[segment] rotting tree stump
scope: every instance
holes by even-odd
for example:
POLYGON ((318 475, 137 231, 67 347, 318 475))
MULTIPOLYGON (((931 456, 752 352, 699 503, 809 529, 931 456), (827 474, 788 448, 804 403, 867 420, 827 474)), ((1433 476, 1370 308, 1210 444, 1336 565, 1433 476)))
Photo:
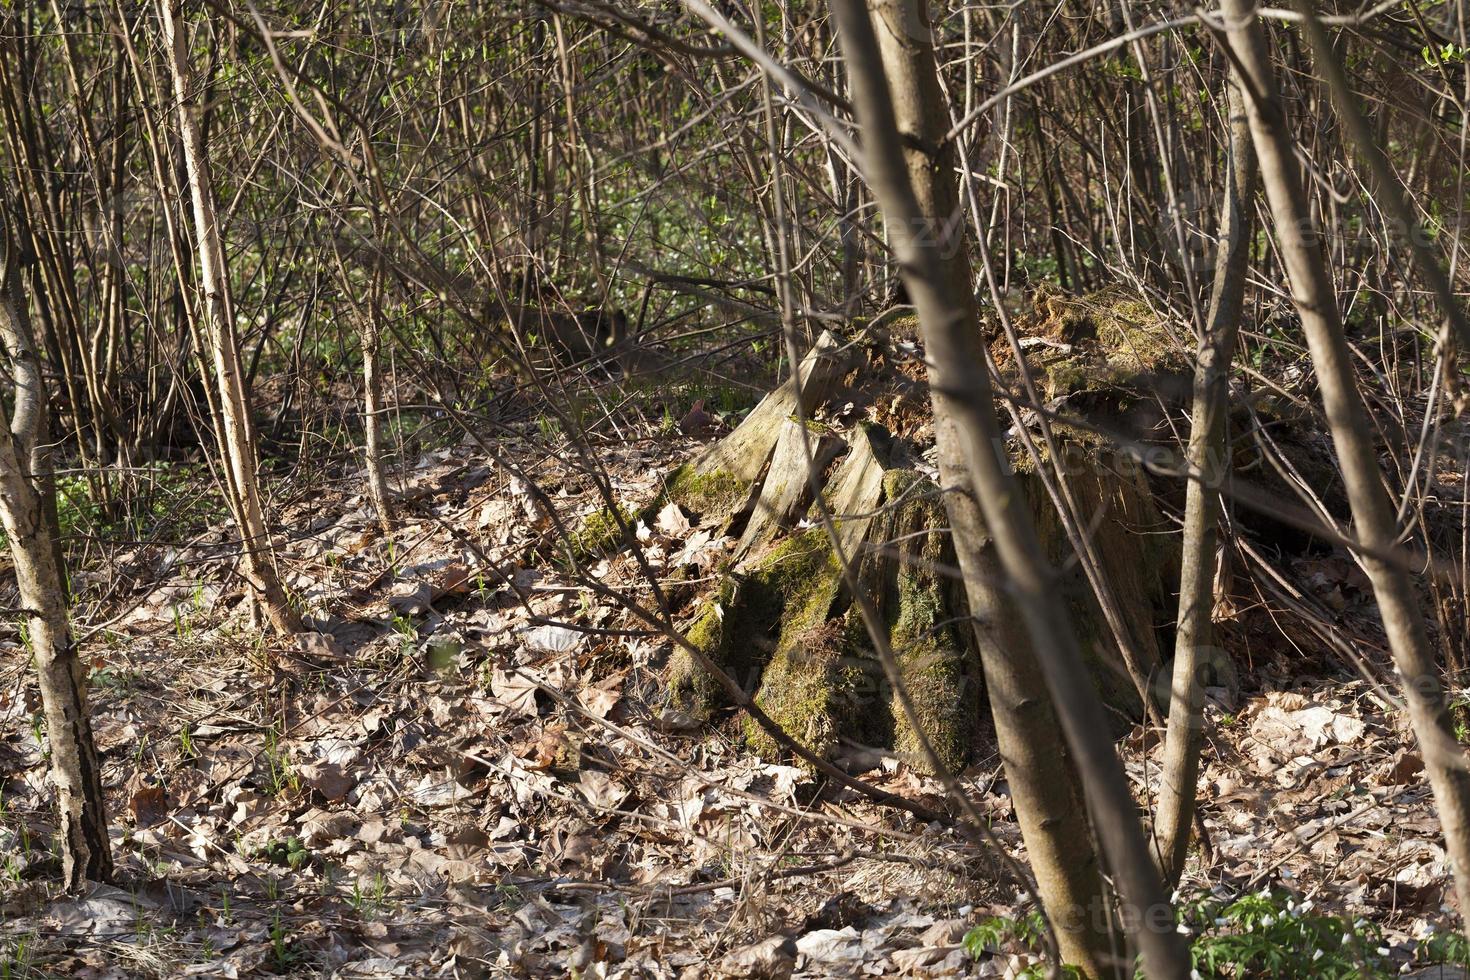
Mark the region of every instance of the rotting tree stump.
MULTIPOLYGON (((671 501, 737 540, 726 575, 687 628, 687 640, 748 689, 764 712, 815 751, 859 769, 874 763, 880 751, 892 751, 922 767, 919 740, 887 681, 810 492, 807 459, 811 452, 839 542, 891 646, 923 731, 945 764, 959 770, 971 761, 984 718, 979 659, 963 586, 958 580, 943 502, 922 461, 930 428, 924 421, 889 428, 867 421, 844 426, 828 421, 844 407, 906 404, 911 414, 928 417, 928 397, 912 398, 915 377, 923 376, 912 323, 899 318, 849 344, 825 333, 801 366, 803 423, 797 420, 797 387, 788 381, 766 397, 734 431, 670 475, 655 508, 671 501)), ((1170 614, 1174 538, 1155 505, 1147 477, 1132 459, 1096 438, 1059 426, 1056 434, 1068 485, 1129 634, 1133 675, 1072 553, 1071 543, 1032 462, 1012 439, 1009 448, 1070 607, 1099 692, 1124 725, 1141 717, 1143 705, 1134 676, 1157 671, 1162 630, 1170 614)), ((680 650, 669 666, 670 705, 710 721, 728 706, 722 690, 687 651, 680 650)), ((1111 387, 1126 384, 1122 371, 1090 372, 1082 361, 1099 353, 1083 342, 1048 341, 1044 351, 1060 369, 1044 372, 1051 398, 1060 386, 1103 377, 1111 387)), ((775 741, 747 720, 746 737, 762 754, 777 754, 775 741)), ((1150 350, 1167 348, 1150 333, 1150 350)))

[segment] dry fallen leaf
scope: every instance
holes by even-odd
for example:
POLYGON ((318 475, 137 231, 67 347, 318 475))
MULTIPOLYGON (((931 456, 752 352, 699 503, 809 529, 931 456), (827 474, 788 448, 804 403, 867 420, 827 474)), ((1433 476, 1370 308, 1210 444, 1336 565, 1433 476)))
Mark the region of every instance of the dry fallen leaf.
POLYGON ((692 525, 680 506, 676 502, 669 501, 660 511, 656 518, 655 525, 662 533, 671 538, 681 538, 691 530, 692 525))
POLYGON ((796 946, 790 938, 777 935, 730 951, 718 962, 718 971, 723 976, 733 978, 748 978, 752 980, 785 980, 791 976, 796 964, 796 946))
POLYGON ((429 611, 433 592, 432 586, 426 582, 401 582, 396 585, 388 600, 389 609, 401 616, 421 615, 429 611))
POLYGON ((153 782, 140 775, 130 781, 131 793, 128 806, 135 825, 140 828, 150 827, 162 821, 167 815, 169 809, 166 788, 161 784, 153 782))
POLYGON ((443 568, 434 580, 431 600, 436 601, 444 597, 463 597, 471 592, 473 583, 471 574, 462 562, 452 562, 443 568))
POLYGON ((564 653, 579 647, 585 635, 580 631, 556 624, 544 624, 533 629, 526 633, 523 638, 526 647, 531 650, 544 653, 564 653))
POLYGON ((622 698, 622 686, 628 674, 628 670, 621 670, 589 687, 583 689, 578 696, 581 702, 594 717, 605 719, 609 716, 622 698))
POLYGON ((337 660, 342 658, 344 653, 340 643, 335 637, 330 634, 318 632, 303 632, 295 635, 293 639, 296 649, 303 654, 322 660, 337 660))
POLYGON ((341 766, 333 762, 302 763, 294 768, 301 780, 328 802, 341 802, 357 784, 357 777, 351 773, 345 772, 341 766))
POLYGON ((592 805, 608 809, 615 809, 630 795, 627 790, 606 773, 593 769, 586 769, 579 773, 578 788, 592 805))
POLYGON ((538 711, 536 696, 538 686, 535 680, 519 672, 507 672, 497 668, 491 672, 491 691, 495 698, 510 709, 523 715, 535 716, 538 711))

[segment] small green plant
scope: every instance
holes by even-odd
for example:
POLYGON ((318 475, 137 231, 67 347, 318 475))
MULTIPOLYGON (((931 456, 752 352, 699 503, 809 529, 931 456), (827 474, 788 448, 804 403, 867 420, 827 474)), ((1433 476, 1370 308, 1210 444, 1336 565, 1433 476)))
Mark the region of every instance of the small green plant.
MULTIPOLYGON (((1180 929, 1191 936, 1192 975, 1199 980, 1351 980, 1395 976, 1381 929, 1374 923, 1342 916, 1313 914, 1311 901, 1300 901, 1286 893, 1268 890, 1223 901, 1212 897, 1181 906, 1179 911, 1180 929)), ((1034 912, 1024 918, 994 917, 984 920, 964 935, 964 946, 975 957, 1016 944, 1034 953, 1040 953, 1043 924, 1040 915, 1034 912)), ((1420 944, 1420 960, 1455 965, 1470 964, 1470 944, 1458 933, 1442 933, 1420 944)), ((1018 975, 1036 979, 1048 975, 1048 965, 1037 962, 1018 975)), ((1064 975, 1077 976, 1072 967, 1063 967, 1064 975)))
POLYGON ((365 908, 370 912, 380 911, 387 905, 387 881, 383 873, 375 873, 369 887, 364 889, 361 879, 354 881, 349 901, 355 913, 361 917, 365 908))
POLYGON ((297 792, 300 788, 300 779, 290 764, 289 751, 281 745, 277 726, 273 725, 266 732, 266 745, 262 755, 266 769, 265 773, 268 789, 273 796, 280 796, 288 792, 297 792))
POLYGON ((116 695, 125 695, 136 689, 140 676, 136 671, 108 666, 94 669, 89 674, 88 683, 90 687, 104 690, 116 695))
POLYGON ((1446 42, 1437 48, 1431 45, 1427 45, 1421 48, 1421 57, 1427 66, 1432 67, 1439 65, 1447 67, 1463 63, 1470 48, 1461 47, 1452 42, 1446 42))
POLYGON ((278 970, 284 972, 290 967, 296 957, 296 952, 291 947, 278 910, 273 915, 269 936, 271 941, 272 957, 278 970))
MULTIPOLYGON (((979 959, 985 954, 1011 944, 1019 944, 1035 954, 1043 948, 1042 940, 1046 926, 1040 913, 1034 911, 1020 919, 1002 916, 987 918, 967 932, 963 939, 964 948, 975 958, 979 959)), ((1051 974, 1046 964, 1038 962, 1021 971, 1016 977, 1028 980, 1039 980, 1051 974)), ((1068 978, 1080 978, 1081 974, 1072 966, 1063 964, 1062 975, 1068 978)))
POLYGON ((179 734, 181 758, 191 760, 198 757, 198 752, 193 742, 190 723, 186 719, 181 725, 179 734))
POLYGON ((194 619, 205 612, 208 605, 202 582, 196 582, 192 587, 188 604, 177 602, 172 604, 171 609, 175 634, 182 643, 191 643, 198 637, 194 619))
POLYGON ((523 893, 520 887, 511 883, 497 883, 494 894, 501 905, 520 905, 523 900, 523 893))
POLYGON ((1470 969, 1470 945, 1463 933, 1452 931, 1435 934, 1421 941, 1419 949, 1419 958, 1431 963, 1470 969))
POLYGON ((312 856, 305 844, 299 837, 292 836, 287 838, 269 840, 260 850, 257 856, 273 864, 286 866, 295 871, 311 863, 312 856))
POLYGON ((33 932, 0 941, 0 980, 19 980, 33 976, 36 936, 33 932))
POLYGON ((411 656, 416 648, 418 640, 418 628, 410 616, 399 614, 394 614, 390 622, 391 628, 399 635, 401 652, 405 656, 411 656))
POLYGON ((179 605, 175 604, 172 608, 173 621, 175 634, 180 641, 186 643, 191 642, 194 637, 192 624, 188 618, 184 616, 179 605))
POLYGON ((1191 946, 1192 965, 1201 978, 1258 978, 1262 980, 1283 980, 1306 977, 1342 980, 1394 975, 1379 927, 1365 920, 1313 913, 1311 901, 1299 902, 1288 894, 1268 890, 1234 899, 1225 904, 1209 899, 1182 909, 1182 922, 1195 937, 1191 946))

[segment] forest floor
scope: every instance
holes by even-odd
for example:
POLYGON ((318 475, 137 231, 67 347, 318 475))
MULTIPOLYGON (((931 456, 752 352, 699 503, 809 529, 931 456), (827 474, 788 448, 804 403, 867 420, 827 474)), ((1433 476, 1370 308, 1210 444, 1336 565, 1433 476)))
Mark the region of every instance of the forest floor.
MULTIPOLYGON (((86 570, 83 587, 105 583, 114 597, 108 620, 83 629, 118 868, 117 882, 75 899, 56 893, 43 752, 17 634, 0 683, 0 918, 8 977, 487 976, 1016 976, 1030 964, 1026 897, 986 845, 817 783, 802 769, 761 760, 743 747, 733 724, 700 729, 662 707, 661 674, 671 643, 569 576, 549 546, 550 524, 525 487, 470 442, 424 455, 402 478, 401 526, 391 542, 376 531, 353 472, 275 507, 280 527, 294 529, 279 551, 282 571, 312 612, 313 631, 285 648, 251 626, 219 532, 173 547, 138 544, 86 570)), ((1362 973, 1391 975, 1418 966, 1452 896, 1428 788, 1400 713, 1349 669, 1290 649, 1295 626, 1262 603, 1243 603, 1233 646, 1245 689, 1214 689, 1203 786, 1210 847, 1195 854, 1181 894, 1197 939, 1275 936, 1278 943, 1324 942, 1334 922, 1346 923, 1362 973), (1276 914, 1244 918, 1238 900, 1261 895, 1276 914)), ((673 509, 637 531, 645 553, 689 618, 729 544, 673 509)), ((1338 623, 1367 658, 1381 658, 1367 586, 1346 558, 1331 555, 1285 559, 1284 575, 1340 613, 1338 623)), ((653 431, 595 447, 620 501, 641 506, 696 441, 653 431)), ((523 444, 497 434, 496 449, 549 489, 562 513, 594 513, 601 505, 588 479, 546 453, 531 426, 523 444)), ((1009 797, 993 747, 963 775, 999 846, 1025 861, 1009 797)), ((862 774, 877 786, 944 808, 940 785, 891 756, 862 774)), ((1140 729, 1122 742, 1130 774, 1145 802, 1158 748, 1140 729)), ((647 600, 631 558, 622 553, 596 562, 595 579, 647 600)))

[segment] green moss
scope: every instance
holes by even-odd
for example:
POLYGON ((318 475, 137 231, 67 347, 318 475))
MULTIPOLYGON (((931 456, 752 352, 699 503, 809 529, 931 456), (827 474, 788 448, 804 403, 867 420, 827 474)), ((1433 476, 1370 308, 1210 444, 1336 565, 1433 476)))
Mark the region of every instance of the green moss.
MULTIPOLYGON (((859 580, 879 614, 922 731, 947 767, 961 770, 972 756, 981 707, 980 670, 971 634, 961 618, 966 607, 962 584, 944 572, 955 564, 937 487, 913 471, 891 470, 884 474, 884 500, 892 506, 876 519, 871 540, 889 544, 869 551, 860 563, 859 580)), ((830 754, 844 738, 859 744, 893 748, 919 768, 926 768, 918 732, 909 722, 879 662, 860 610, 843 598, 840 570, 828 550, 824 563, 786 610, 776 653, 766 668, 757 701, 773 719, 819 754, 830 754)), ((768 756, 778 751, 773 740, 749 720, 745 732, 754 749, 768 756)))
MULTIPOLYGON (((749 689, 759 679, 755 702, 780 726, 819 755, 830 755, 844 738, 863 745, 892 746, 923 768, 919 734, 908 722, 882 670, 861 615, 844 594, 841 572, 823 530, 812 528, 789 536, 746 572, 727 578, 714 602, 688 631, 687 639, 749 689)), ((944 572, 954 564, 943 507, 935 487, 915 472, 894 470, 884 475, 884 499, 899 503, 877 518, 874 539, 893 543, 863 557, 858 575, 881 616, 922 730, 947 766, 961 769, 971 758, 980 712, 979 666, 970 631, 958 617, 965 608, 962 586, 944 572)), ((670 678, 672 703, 702 719, 724 701, 718 686, 688 654, 677 654, 670 678)), ((768 757, 781 756, 780 746, 749 717, 742 727, 753 749, 768 757)))
POLYGON ((667 480, 664 493, 654 502, 660 509, 666 501, 673 501, 693 513, 701 515, 713 514, 728 515, 743 503, 750 492, 750 485, 724 470, 702 475, 689 464, 681 465, 667 480))
POLYGON ((913 340, 920 337, 920 325, 918 316, 913 312, 894 317, 887 325, 887 330, 891 338, 907 340, 913 340))
POLYGON ((631 527, 637 518, 636 512, 621 507, 617 515, 607 506, 585 517, 574 534, 572 542, 573 552, 579 559, 615 550, 623 544, 623 526, 631 527), (623 522, 620 526, 619 516, 623 522))
MULTIPOLYGON (((790 564, 770 582, 786 595, 776 649, 764 672, 756 701, 772 720, 819 755, 828 755, 837 744, 838 735, 851 732, 858 707, 858 695, 864 671, 848 654, 841 620, 833 617, 842 598, 841 571, 823 530, 814 527, 792 537, 786 544, 797 541, 805 560, 790 564)), ((760 726, 747 719, 746 734, 753 747, 763 755, 774 756, 780 749, 760 726)))
POLYGON ((1080 358, 1067 358, 1047 365, 1043 378, 1043 392, 1048 399, 1054 399, 1064 395, 1085 389, 1096 380, 1092 375, 1087 364, 1080 358))
POLYGON ((885 475, 885 497, 898 502, 884 526, 885 537, 893 542, 895 567, 886 587, 883 606, 891 645, 919 726, 915 731, 895 693, 889 694, 893 748, 922 767, 921 730, 945 766, 958 772, 972 757, 980 711, 980 671, 972 634, 961 617, 967 607, 962 585, 944 572, 955 564, 945 514, 934 485, 915 472, 894 469, 885 475))
MULTIPOLYGON (((752 570, 727 576, 715 600, 686 633, 687 640, 748 690, 754 690, 763 668, 778 646, 777 634, 784 635, 782 624, 800 616, 797 611, 805 600, 802 592, 832 558, 820 529, 809 529, 788 538, 769 552, 752 570)), ((671 704, 703 720, 725 703, 722 690, 690 653, 681 648, 672 660, 669 682, 671 704)))
MULTIPOLYGON (((718 683, 701 667, 690 653, 681 647, 676 651, 670 668, 669 695, 671 705, 702 720, 707 720, 712 711, 722 703, 723 693, 718 683)), ((737 582, 732 578, 726 580, 716 598, 687 631, 686 638, 690 644, 712 659, 721 668, 739 677, 739 669, 732 661, 729 637, 732 632, 725 621, 731 615, 737 582)))
POLYGON ((1039 290, 1033 301, 1041 318, 1040 332, 1074 348, 1070 354, 1044 353, 1035 358, 1044 394, 1049 398, 1125 385, 1139 376, 1168 371, 1189 371, 1192 352, 1183 348, 1165 321, 1136 296, 1123 288, 1111 287, 1080 297, 1068 297, 1055 290, 1039 290))

